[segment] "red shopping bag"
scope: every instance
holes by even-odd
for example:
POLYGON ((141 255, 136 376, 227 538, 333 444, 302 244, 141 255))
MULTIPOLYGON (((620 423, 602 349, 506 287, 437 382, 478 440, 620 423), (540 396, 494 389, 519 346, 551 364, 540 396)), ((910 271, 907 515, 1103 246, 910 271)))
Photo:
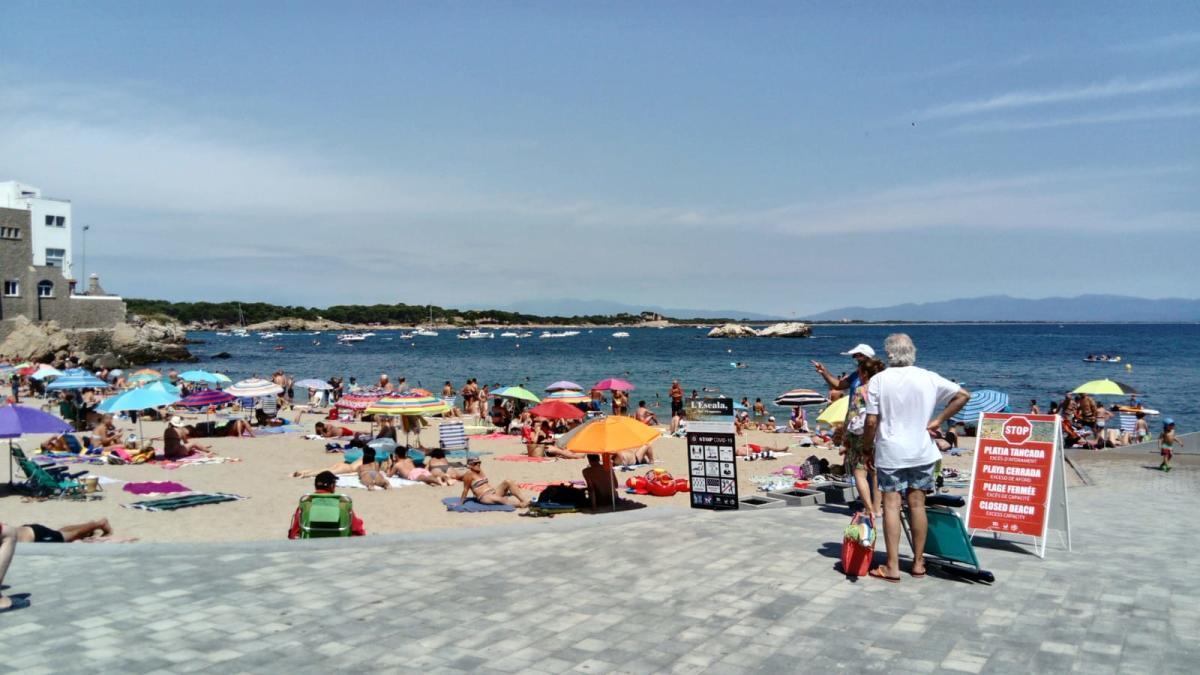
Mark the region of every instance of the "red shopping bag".
MULTIPOLYGON (((874 556, 874 537, 869 545, 865 545, 857 538, 851 538, 844 535, 841 554, 841 563, 843 572, 847 575, 859 577, 868 575, 874 556)), ((863 518, 862 513, 858 513, 852 518, 851 526, 861 524, 863 518)))

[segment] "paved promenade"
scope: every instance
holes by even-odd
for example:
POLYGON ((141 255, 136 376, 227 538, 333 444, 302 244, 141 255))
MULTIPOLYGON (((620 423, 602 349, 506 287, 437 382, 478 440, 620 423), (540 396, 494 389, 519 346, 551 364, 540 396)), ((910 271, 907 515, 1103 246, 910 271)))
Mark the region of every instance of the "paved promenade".
POLYGON ((653 509, 613 516, 544 520, 532 528, 461 531, 331 542, 269 542, 241 545, 22 545, 9 575, 7 593, 30 593, 33 607, 0 616, 0 669, 22 672, 308 672, 332 668, 430 673, 490 672, 771 673, 862 669, 895 672, 1196 672, 1200 667, 1200 591, 1194 572, 1200 541, 1194 534, 1194 514, 1200 511, 1200 467, 1182 465, 1169 475, 1143 468, 1156 461, 1084 456, 1079 461, 1094 484, 1070 489, 1075 551, 1050 548, 1044 561, 1008 544, 978 548, 984 565, 998 576, 991 586, 935 575, 894 585, 871 579, 849 580, 835 571, 845 513, 814 508, 717 514, 653 509))

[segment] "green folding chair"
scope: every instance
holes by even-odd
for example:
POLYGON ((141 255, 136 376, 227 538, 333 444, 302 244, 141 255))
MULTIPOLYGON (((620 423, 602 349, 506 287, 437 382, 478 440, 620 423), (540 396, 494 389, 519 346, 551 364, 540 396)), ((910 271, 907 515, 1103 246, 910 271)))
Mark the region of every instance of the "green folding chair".
POLYGON ((85 495, 83 484, 76 479, 89 472, 85 470, 72 474, 67 472, 66 467, 43 467, 24 457, 22 452, 20 457, 13 455, 26 478, 25 486, 34 496, 56 496, 60 498, 67 496, 81 496, 85 495))
MULTIPOLYGON (((992 572, 982 569, 965 524, 954 509, 965 506, 964 498, 957 496, 940 494, 927 496, 925 510, 928 523, 928 531, 924 552, 927 565, 938 567, 950 572, 972 576, 983 583, 993 583, 995 578, 992 572)), ((902 510, 902 526, 911 550, 913 542, 909 524, 909 510, 906 504, 902 510)))
POLYGON ((347 495, 328 493, 311 493, 300 498, 300 538, 351 537, 351 521, 352 501, 347 495))

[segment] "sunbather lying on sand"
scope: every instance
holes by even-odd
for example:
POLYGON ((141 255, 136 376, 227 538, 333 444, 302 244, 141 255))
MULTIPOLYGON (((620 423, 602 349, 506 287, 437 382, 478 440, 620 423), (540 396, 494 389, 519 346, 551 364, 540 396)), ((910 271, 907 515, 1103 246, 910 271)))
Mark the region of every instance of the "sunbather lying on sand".
POLYGON ((331 424, 327 424, 323 422, 317 422, 315 426, 315 433, 323 438, 334 439, 344 437, 355 437, 355 432, 345 427, 331 424))
POLYGON ((452 465, 446 458, 445 450, 441 449, 432 449, 428 454, 425 461, 425 466, 435 475, 439 474, 444 475, 452 481, 458 481, 466 470, 460 466, 452 465))
POLYGON ((374 448, 368 447, 363 449, 363 454, 357 472, 358 477, 363 486, 369 491, 377 488, 390 489, 391 485, 383 469, 376 461, 374 448))
POLYGON ((113 530, 106 518, 77 524, 63 526, 58 530, 39 524, 28 524, 16 528, 16 540, 20 543, 69 543, 83 540, 94 539, 98 540, 111 537, 113 530))
POLYGON ((649 443, 638 448, 631 450, 613 454, 613 462, 618 465, 625 466, 629 466, 637 464, 652 464, 655 462, 653 449, 649 443))
POLYGON ((356 474, 362 463, 362 456, 354 461, 349 463, 344 461, 338 462, 331 466, 322 468, 306 470, 297 470, 292 473, 292 477, 303 478, 312 478, 325 471, 338 475, 356 474))
POLYGON ((450 486, 453 482, 445 472, 434 473, 429 469, 415 466, 414 461, 407 456, 408 448, 404 446, 398 446, 393 452, 393 459, 386 472, 388 476, 397 476, 406 480, 419 481, 429 485, 450 486))
POLYGON ((483 472, 481 459, 477 457, 472 457, 467 460, 467 469, 459 479, 464 483, 460 503, 465 503, 472 494, 476 500, 484 504, 507 504, 520 507, 525 507, 529 506, 529 500, 513 481, 505 480, 496 485, 491 485, 489 479, 483 472))
POLYGON ((189 440, 188 432, 180 416, 173 416, 163 434, 164 450, 164 456, 168 459, 179 459, 194 455, 213 456, 210 447, 188 442, 189 440))
POLYGON ((190 438, 223 437, 255 437, 251 426, 245 420, 235 419, 222 424, 210 421, 186 426, 190 438))

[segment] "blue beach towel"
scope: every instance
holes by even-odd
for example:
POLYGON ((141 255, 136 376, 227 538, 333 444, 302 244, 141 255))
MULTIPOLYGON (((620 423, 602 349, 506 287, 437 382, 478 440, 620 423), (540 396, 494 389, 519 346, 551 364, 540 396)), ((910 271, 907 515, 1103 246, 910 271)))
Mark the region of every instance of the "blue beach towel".
POLYGON ((459 503, 459 498, 453 497, 447 497, 442 500, 448 511, 457 512, 474 512, 497 511, 515 511, 515 507, 507 504, 483 504, 473 499, 469 499, 463 504, 459 503))

